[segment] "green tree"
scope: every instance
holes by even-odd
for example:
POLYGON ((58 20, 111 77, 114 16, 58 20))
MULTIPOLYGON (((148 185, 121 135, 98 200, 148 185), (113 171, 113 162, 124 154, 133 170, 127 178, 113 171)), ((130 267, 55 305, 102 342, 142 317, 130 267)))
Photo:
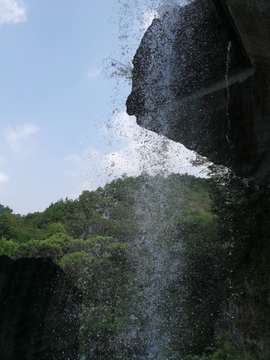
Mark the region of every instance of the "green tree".
POLYGON ((85 306, 81 321, 81 325, 80 339, 82 352, 87 353, 91 350, 91 356, 112 356, 113 349, 115 345, 114 340, 117 330, 124 326, 127 321, 128 308, 131 304, 131 300, 134 294, 134 286, 132 286, 132 281, 134 269, 128 244, 118 243, 112 238, 100 238, 92 239, 91 247, 88 248, 88 252, 83 251, 70 254, 62 258, 60 265, 64 270, 70 279, 83 291, 85 306))
POLYGON ((66 230, 63 224, 59 222, 57 223, 53 223, 48 226, 47 237, 50 237, 54 235, 59 233, 66 234, 66 230))
POLYGON ((18 238, 19 233, 20 229, 16 221, 16 218, 7 212, 5 212, 1 215, 0 216, 0 237, 3 237, 7 239, 7 240, 16 239, 18 238))
POLYGON ((7 241, 6 239, 2 237, 0 241, 0 255, 2 255, 13 256, 17 249, 19 245, 18 243, 14 242, 11 240, 7 241))
POLYGON ((7 212, 11 214, 13 211, 12 209, 7 206, 5 206, 1 204, 0 205, 0 215, 4 213, 5 212, 7 212))

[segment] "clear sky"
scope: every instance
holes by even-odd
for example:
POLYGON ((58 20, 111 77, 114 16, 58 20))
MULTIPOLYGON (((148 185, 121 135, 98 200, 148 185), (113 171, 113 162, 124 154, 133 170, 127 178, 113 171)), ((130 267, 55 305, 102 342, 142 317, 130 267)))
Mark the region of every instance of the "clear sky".
POLYGON ((188 159, 190 156, 183 147, 138 127, 134 117, 130 117, 125 114, 125 102, 130 90, 130 85, 126 79, 110 77, 111 69, 106 69, 110 61, 105 59, 113 58, 125 64, 131 61, 142 36, 158 8, 165 1, 153 0, 62 0, 0 0, 0 203, 11 207, 15 213, 27 214, 29 212, 42 211, 53 202, 61 198, 75 198, 85 189, 92 190, 120 176, 125 173, 130 176, 137 175, 142 171, 155 172, 162 170, 166 172, 197 172, 202 169, 191 170, 188 159))

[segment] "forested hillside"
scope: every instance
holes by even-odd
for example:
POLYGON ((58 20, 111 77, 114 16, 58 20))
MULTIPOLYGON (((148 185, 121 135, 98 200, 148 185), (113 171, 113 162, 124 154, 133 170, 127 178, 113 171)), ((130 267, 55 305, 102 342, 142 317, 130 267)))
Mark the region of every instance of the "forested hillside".
MULTIPOLYGON (((18 244, 26 244, 31 240, 45 240, 56 234, 64 234, 75 239, 79 239, 84 240, 98 236, 108 236, 116 238, 120 241, 132 243, 138 232, 136 217, 136 200, 140 195, 142 188, 151 188, 152 178, 146 175, 135 178, 131 177, 127 178, 118 179, 107 185, 103 188, 99 188, 95 191, 85 191, 75 200, 67 199, 62 199, 51 205, 43 212, 30 213, 26 216, 14 215, 9 207, 5 207, 1 204, 0 227, 0 237, 18 244)), ((209 185, 207 180, 201 179, 186 175, 174 175, 169 176, 166 180, 166 186, 170 188, 170 198, 167 199, 167 210, 168 216, 171 214, 178 214, 182 211, 199 211, 203 212, 210 211, 210 204, 208 190, 209 185)))
MULTIPOLYGON (((248 271, 245 265, 250 252, 255 252, 254 239, 260 239, 260 248, 269 249, 265 246, 270 228, 266 221, 269 210, 269 194, 265 191, 256 189, 236 179, 222 179, 218 181, 196 178, 192 176, 171 174, 167 177, 142 175, 135 178, 130 177, 118 179, 95 191, 84 191, 77 200, 65 199, 50 205, 44 212, 29 214, 25 216, 13 215, 10 208, 2 206, 5 211, 0 215, 0 253, 16 257, 49 256, 62 267, 72 282, 82 290, 84 295, 84 309, 81 316, 80 351, 87 359, 142 358, 162 353, 167 359, 181 359, 194 354, 202 354, 205 347, 213 343, 214 330, 218 325, 223 299, 228 296, 228 278, 232 282, 239 272, 248 271)), ((268 293, 267 263, 260 273, 253 262, 253 279, 259 283, 266 297, 268 293)), ((259 305, 255 310, 260 317, 266 315, 259 305)), ((221 347, 228 344, 228 337, 224 343, 217 337, 217 342, 221 347)), ((215 359, 216 349, 212 348, 213 355, 204 358, 215 359)), ((237 345, 238 354, 244 358, 237 345)))
MULTIPOLYGON (((44 212, 29 214, 23 217, 6 212, 0 215, 0 253, 12 256, 51 256, 66 272, 70 278, 84 293, 85 305, 82 317, 81 340, 81 352, 89 354, 93 351, 95 355, 113 356, 114 352, 148 352, 142 345, 149 330, 149 310, 144 306, 146 311, 142 311, 141 306, 149 294, 144 291, 152 280, 149 274, 154 274, 157 260, 154 253, 164 253, 164 258, 181 258, 180 254, 172 253, 173 243, 177 244, 194 221, 197 223, 197 231, 201 226, 200 237, 205 231, 209 232, 208 226, 212 227, 212 216, 210 212, 209 184, 207 180, 185 175, 171 175, 166 178, 159 176, 153 178, 147 175, 143 175, 136 178, 122 178, 94 191, 84 191, 77 200, 64 199, 50 205, 44 212), (126 336, 123 346, 116 350, 114 339, 120 331, 127 332, 131 328, 139 329, 140 335, 135 339, 130 334, 126 336), (143 266, 147 270, 148 276, 147 280, 139 279, 137 275, 142 273, 143 266), (168 248, 165 252, 159 247, 168 248), (147 220, 147 229, 143 224, 147 220), (162 196, 163 202, 158 196, 162 196)), ((158 288, 156 310, 160 312, 161 293, 169 295, 168 290, 158 288)), ((177 264, 174 273, 174 282, 176 272, 180 270, 177 264)), ((175 326, 170 322, 171 329, 175 326)), ((163 286, 169 287, 169 283, 163 286)))

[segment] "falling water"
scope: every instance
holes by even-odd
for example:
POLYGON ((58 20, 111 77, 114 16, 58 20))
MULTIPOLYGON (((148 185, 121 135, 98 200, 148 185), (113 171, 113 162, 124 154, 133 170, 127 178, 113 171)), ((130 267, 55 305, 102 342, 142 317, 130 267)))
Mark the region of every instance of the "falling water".
MULTIPOLYGON (((139 353, 134 352, 138 360, 151 360, 171 359, 173 352, 172 340, 173 336, 171 329, 172 315, 163 310, 168 309, 171 303, 166 293, 169 285, 178 281, 179 277, 183 277, 181 252, 184 253, 185 238, 172 233, 173 225, 181 212, 167 213, 168 205, 171 200, 173 190, 163 176, 159 174, 153 177, 144 174, 144 179, 142 185, 134 197, 135 207, 135 216, 139 230, 132 244, 133 255, 136 265, 136 271, 135 282, 137 287, 136 300, 129 305, 130 317, 130 328, 118 336, 124 338, 127 344, 129 340, 139 339, 141 346, 139 353)), ((157 38, 143 44, 147 50, 147 71, 143 68, 140 86, 146 83, 149 96, 145 98, 144 106, 148 112, 157 115, 155 119, 150 114, 145 120, 144 125, 147 129, 150 122, 157 122, 158 133, 167 134, 169 125, 166 129, 166 119, 167 113, 161 109, 165 101, 171 105, 171 97, 176 94, 175 90, 177 82, 173 88, 174 76, 173 70, 175 57, 173 45, 177 39, 177 35, 174 29, 178 20, 176 12, 168 12, 168 7, 158 15, 163 17, 164 27, 159 26, 156 13, 155 20, 157 38), (160 67, 155 65, 162 63, 160 67), (162 122, 163 130, 160 129, 162 122)), ((198 302, 194 306, 196 314, 206 318, 207 312, 202 312, 206 307, 202 303, 207 301, 207 307, 211 306, 211 312, 208 317, 214 316, 216 295, 215 288, 219 291, 218 284, 220 280, 218 269, 222 267, 222 262, 210 264, 206 272, 209 279, 205 281, 201 263, 194 261, 192 271, 187 281, 193 281, 194 288, 200 293, 197 297, 198 302), (199 278, 201 289, 196 282, 195 277, 199 278), (195 269, 197 264, 199 270, 195 269), (205 293, 209 297, 204 297, 205 293)), ((224 87, 223 63, 226 58, 225 82, 226 88, 224 92, 226 96, 225 115, 226 113, 227 127, 226 138, 230 148, 235 147, 230 139, 231 133, 230 105, 231 97, 229 75, 232 57, 232 44, 230 40, 227 47, 223 45, 221 55, 226 48, 226 56, 223 56, 221 73, 223 79, 218 85, 224 87)), ((198 337, 207 337, 207 322, 194 322, 196 328, 193 334, 198 337), (206 325, 199 328, 201 324, 206 325)), ((179 281, 180 296, 176 300, 184 304, 185 289, 179 281)), ((181 326, 185 312, 178 306, 179 313, 177 319, 181 318, 181 326)), ((216 252, 226 251, 226 246, 221 245, 216 252)), ((188 340, 188 346, 193 347, 191 335, 188 340)), ((166 162, 164 155, 159 158, 159 162, 166 162)), ((194 243, 198 241, 200 234, 196 233, 194 243)), ((192 252, 197 245, 192 244, 192 252)), ((172 0, 173 6, 178 3, 172 0)), ((205 251, 210 252, 210 246, 205 251)), ((192 294, 193 297, 196 301, 196 295, 192 294)), ((179 336, 182 342, 183 337, 179 336)), ((178 59, 180 63, 183 59, 178 59)), ((143 56, 139 53, 138 57, 143 56)))
POLYGON ((233 144, 232 142, 229 138, 229 137, 231 130, 231 123, 229 111, 230 99, 229 77, 229 72, 231 59, 232 51, 232 44, 230 40, 227 47, 226 72, 225 72, 226 92, 227 96, 226 103, 226 113, 227 125, 228 129, 227 131, 226 138, 228 142, 231 149, 235 146, 233 144))
MULTIPOLYGON (((139 301, 136 301, 131 317, 132 327, 126 335, 128 339, 140 338, 141 342, 142 354, 136 354, 136 360, 154 360, 167 359, 168 354, 172 354, 171 347, 172 335, 170 331, 170 323, 173 319, 164 312, 168 299, 165 294, 169 285, 178 279, 181 266, 181 254, 182 244, 180 238, 174 240, 174 236, 170 231, 173 227, 175 217, 179 215, 179 211, 173 215, 167 213, 168 203, 172 197, 173 188, 166 180, 166 174, 156 174, 153 178, 145 174, 145 182, 136 195, 135 199, 136 219, 140 233, 134 241, 134 254, 137 264, 137 282, 140 288, 139 301)), ((191 2, 190 0, 184 1, 169 0, 159 2, 158 11, 154 11, 154 18, 163 17, 163 25, 155 29, 159 40, 153 44, 149 41, 150 58, 155 59, 150 64, 144 80, 150 87, 151 95, 146 100, 145 106, 150 113, 155 105, 150 99, 154 98, 156 102, 166 97, 170 102, 176 89, 172 85, 175 81, 175 75, 170 65, 172 59, 176 58, 175 50, 172 45, 176 39, 175 25, 179 18, 178 8, 191 2), (156 62, 167 64, 161 68, 156 66, 156 62)), ((166 151, 167 141, 166 138, 163 142, 163 148, 155 149, 159 164, 165 164, 167 160, 166 151)), ((167 113, 163 113, 160 106, 158 118, 152 119, 150 115, 147 121, 156 122, 162 120, 163 129, 166 122, 167 113)), ((167 128, 160 133, 168 133, 167 128)), ((144 172, 150 169, 140 169, 144 172)))
POLYGON ((181 243, 179 240, 175 242, 172 241, 172 234, 169 235, 169 230, 176 214, 168 216, 166 209, 171 197, 172 188, 166 181, 165 177, 161 175, 153 177, 148 177, 146 182, 138 195, 136 203, 136 212, 138 225, 141 230, 141 236, 138 237, 135 242, 140 263, 137 275, 142 286, 141 297, 141 301, 136 309, 147 322, 148 334, 146 340, 146 355, 141 359, 160 359, 164 350, 169 348, 170 344, 170 331, 163 326, 170 321, 161 310, 164 301, 164 291, 169 284, 175 280, 180 263, 180 258, 174 258, 172 254, 180 253, 181 247, 181 243))

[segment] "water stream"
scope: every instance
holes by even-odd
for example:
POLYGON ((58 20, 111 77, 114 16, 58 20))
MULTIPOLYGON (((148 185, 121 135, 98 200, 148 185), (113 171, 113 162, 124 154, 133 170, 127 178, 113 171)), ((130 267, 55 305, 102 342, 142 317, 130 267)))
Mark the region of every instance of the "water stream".
MULTIPOLYGON (((176 231, 176 219, 180 216, 182 209, 175 209, 170 212, 170 204, 174 199, 174 184, 165 178, 169 174, 165 171, 151 176, 145 173, 142 185, 134 196, 135 219, 139 230, 131 245, 132 249, 133 259, 136 264, 136 275, 134 279, 134 294, 133 301, 129 305, 130 318, 125 329, 119 330, 114 341, 122 344, 124 348, 130 347, 134 351, 130 358, 141 360, 181 359, 179 355, 172 346, 176 337, 178 344, 182 342, 186 344, 186 354, 190 353, 194 343, 199 342, 201 337, 202 343, 211 337, 207 328, 211 328, 211 317, 214 313, 207 303, 209 301, 215 302, 214 295, 214 290, 200 289, 198 296, 196 287, 204 281, 203 272, 197 269, 197 259, 192 258, 191 273, 183 275, 183 240, 181 236, 181 229, 176 231), (189 311, 189 304, 185 304, 186 310, 182 306, 192 291, 196 294, 193 297, 194 303, 189 311), (189 277, 189 285, 185 288, 181 277, 189 277), (209 298, 204 301, 204 295, 209 298), (189 318, 193 323, 189 324, 189 318)), ((153 119, 149 116, 146 121, 162 122, 162 129, 161 134, 166 134, 170 131, 165 126, 170 126, 167 117, 169 113, 163 112, 164 98, 168 103, 172 100, 176 93, 177 88, 175 62, 180 60, 174 45, 177 40, 176 23, 179 19, 179 6, 184 4, 176 1, 166 1, 159 4, 156 11, 151 7, 157 37, 155 41, 150 40, 144 45, 147 50, 148 68, 141 81, 146 82, 149 93, 144 105, 148 112, 158 114, 157 118, 153 119), (163 23, 159 26, 158 19, 161 15, 163 23), (163 105, 159 107, 155 108, 159 103, 163 105)), ((233 144, 230 138, 231 124, 229 111, 230 103, 229 73, 232 54, 232 42, 227 45, 225 75, 222 74, 223 87, 226 87, 226 109, 227 131, 226 138, 231 148, 233 144)), ((164 140, 159 147, 154 147, 159 164, 165 166, 167 159, 167 140, 164 140)), ((212 264, 205 262, 208 254, 204 254, 199 261, 199 266, 208 271, 209 283, 216 285, 213 277, 216 273, 211 268, 212 264)), ((194 216, 195 222, 201 222, 206 210, 200 207, 193 211, 189 204, 190 217, 194 216)), ((124 2, 125 7, 129 19, 131 9, 130 5, 124 2)), ((151 173, 151 162, 146 170, 151 173)), ((201 234, 191 235, 200 238, 201 234)), ((197 224, 188 225, 195 228, 197 224)), ((197 247, 194 243, 192 250, 197 247)), ((176 196, 181 197, 179 191, 176 196)), ((144 127, 149 128, 145 122, 144 127)))
POLYGON ((227 49, 226 69, 225 75, 226 89, 226 93, 227 97, 226 102, 226 111, 227 127, 228 127, 226 136, 227 142, 228 142, 231 149, 234 147, 233 143, 229 138, 231 130, 231 123, 229 111, 230 99, 229 77, 229 72, 231 59, 232 53, 232 45, 231 41, 229 41, 227 49))
POLYGON ((170 229, 176 216, 180 213, 175 213, 174 215, 168 214, 168 204, 172 197, 172 190, 171 186, 161 174, 154 177, 148 177, 146 182, 138 195, 136 202, 136 212, 138 225, 141 230, 141 236, 136 239, 135 243, 139 258, 138 277, 142 287, 141 296, 141 300, 137 310, 147 323, 148 335, 145 340, 147 359, 160 359, 164 350, 169 349, 171 337, 170 330, 170 319, 163 309, 166 302, 166 288, 177 278, 180 264, 180 257, 173 256, 181 251, 181 240, 174 241, 170 229))
MULTIPOLYGON (((175 318, 179 318, 182 314, 172 314, 170 309, 171 295, 167 289, 179 279, 181 271, 181 258, 182 242, 177 234, 173 234, 175 218, 179 217, 180 211, 173 213, 168 212, 169 202, 173 200, 173 185, 166 180, 166 170, 150 177, 145 173, 145 182, 135 196, 135 211, 137 225, 140 231, 133 244, 133 253, 137 264, 136 275, 136 281, 139 287, 139 293, 134 304, 131 304, 132 311, 130 328, 125 331, 126 344, 139 339, 140 351, 133 357, 139 360, 150 360, 173 359, 173 350, 171 346, 173 339, 172 329, 175 318)), ((178 8, 193 1, 184 1, 169 0, 165 1, 150 2, 144 1, 146 12, 156 19, 164 15, 166 26, 158 29, 158 42, 147 44, 150 48, 151 66, 148 70, 144 80, 150 87, 151 95, 146 99, 150 99, 145 105, 150 113, 155 104, 151 102, 151 97, 156 100, 166 98, 170 100, 173 96, 175 91, 172 87, 174 80, 174 75, 169 65, 171 59, 175 57, 175 50, 172 45, 175 40, 176 34, 174 30, 176 22, 179 21, 178 8), (155 65, 161 62, 167 64, 161 69, 155 65)), ((168 140, 164 139, 162 143, 154 148, 158 162, 166 168, 168 140)), ((148 118, 148 121, 162 121, 162 133, 166 133, 167 114, 162 112, 161 106, 158 119, 148 118)), ((130 19, 132 10, 125 0, 122 4, 122 9, 129 9, 125 13, 130 19)), ((154 169, 155 164, 149 163, 146 170, 144 165, 141 170, 152 174, 151 165, 154 169)), ((226 76, 229 70, 230 55, 228 54, 226 76)), ((177 311, 181 312, 181 306, 177 306, 177 311)), ((178 293, 182 291, 178 287, 178 293)))

